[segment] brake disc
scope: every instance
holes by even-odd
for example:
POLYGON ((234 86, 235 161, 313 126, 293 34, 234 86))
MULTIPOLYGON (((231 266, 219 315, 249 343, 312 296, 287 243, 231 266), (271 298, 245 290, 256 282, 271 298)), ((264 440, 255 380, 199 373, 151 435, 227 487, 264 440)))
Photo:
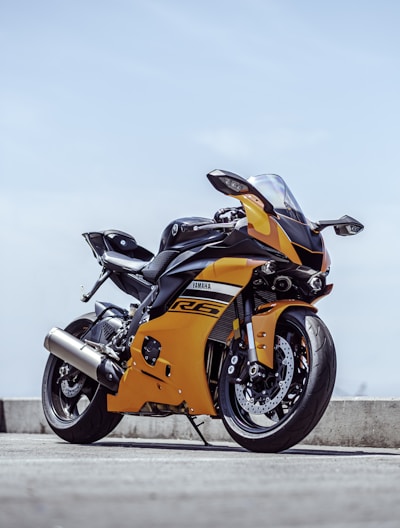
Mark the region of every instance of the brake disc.
POLYGON ((84 385, 86 380, 86 376, 82 373, 71 379, 65 379, 61 381, 60 385, 62 393, 68 398, 72 398, 78 395, 82 389, 84 385))
POLYGON ((237 400, 241 407, 250 414, 264 414, 274 409, 281 402, 288 391, 292 381, 294 372, 294 357, 290 344, 283 338, 277 335, 275 347, 275 358, 274 381, 272 386, 265 384, 262 391, 256 391, 250 383, 242 384, 235 384, 235 392, 237 400))

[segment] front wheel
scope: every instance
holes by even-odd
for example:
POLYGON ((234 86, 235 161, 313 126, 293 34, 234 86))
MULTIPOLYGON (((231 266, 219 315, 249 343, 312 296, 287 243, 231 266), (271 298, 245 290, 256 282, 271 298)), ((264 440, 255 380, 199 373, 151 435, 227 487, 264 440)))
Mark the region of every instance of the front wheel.
POLYGON ((231 348, 223 365, 218 392, 219 406, 225 427, 234 440, 248 450, 260 452, 279 452, 297 444, 308 435, 321 418, 330 400, 334 385, 336 373, 336 356, 333 341, 328 329, 318 316, 309 309, 289 309, 280 316, 276 329, 274 352, 274 370, 266 369, 263 377, 256 380, 252 379, 247 375, 247 355, 238 353, 231 348))
MULTIPOLYGON (((97 382, 62 360, 50 354, 44 372, 42 386, 42 404, 45 417, 52 430, 60 437, 68 442, 85 444, 95 442, 110 433, 122 419, 121 414, 107 412, 107 390, 97 382)), ((79 339, 86 331, 95 318, 95 314, 88 314, 68 325, 65 330, 79 339)))

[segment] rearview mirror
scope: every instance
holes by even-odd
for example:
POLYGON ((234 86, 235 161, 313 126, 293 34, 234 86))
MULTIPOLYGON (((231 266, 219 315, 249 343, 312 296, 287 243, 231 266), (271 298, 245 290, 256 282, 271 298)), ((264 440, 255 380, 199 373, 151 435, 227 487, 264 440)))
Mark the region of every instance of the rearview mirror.
POLYGON ((358 223, 353 223, 338 225, 334 225, 334 229, 336 234, 340 236, 349 236, 358 234, 359 232, 363 230, 363 226, 360 223, 356 222, 358 223))
POLYGON ((336 220, 322 220, 314 224, 313 225, 313 229, 317 232, 321 231, 327 227, 333 226, 336 234, 340 236, 348 236, 355 235, 362 231, 365 227, 361 223, 352 217, 345 215, 340 218, 336 220))
POLYGON ((353 218, 347 215, 341 217, 337 223, 335 223, 334 228, 336 234, 340 236, 348 236, 355 235, 362 231, 365 227, 360 222, 353 218))

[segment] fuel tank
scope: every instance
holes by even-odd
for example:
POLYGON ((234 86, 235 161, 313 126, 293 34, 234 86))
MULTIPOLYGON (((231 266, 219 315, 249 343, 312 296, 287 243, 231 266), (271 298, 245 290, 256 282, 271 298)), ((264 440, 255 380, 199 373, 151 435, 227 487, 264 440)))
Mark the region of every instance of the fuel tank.
POLYGON ((201 217, 185 217, 171 221, 164 230, 161 236, 159 252, 170 249, 181 250, 185 250, 199 245, 208 243, 222 239, 226 235, 222 229, 208 229, 204 226, 215 223, 213 219, 201 217), (195 228, 200 226, 200 230, 195 228))

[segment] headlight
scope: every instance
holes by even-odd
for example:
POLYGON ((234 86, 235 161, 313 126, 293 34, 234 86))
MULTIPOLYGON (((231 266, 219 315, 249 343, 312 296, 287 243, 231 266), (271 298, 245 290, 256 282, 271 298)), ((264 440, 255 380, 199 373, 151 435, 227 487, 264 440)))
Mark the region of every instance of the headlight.
POLYGON ((289 291, 292 287, 293 283, 291 279, 287 276, 277 276, 274 280, 273 284, 272 289, 281 292, 285 292, 289 291))
POLYGON ((320 275, 315 275, 308 280, 308 284, 313 293, 316 293, 322 290, 324 286, 324 281, 320 275))

